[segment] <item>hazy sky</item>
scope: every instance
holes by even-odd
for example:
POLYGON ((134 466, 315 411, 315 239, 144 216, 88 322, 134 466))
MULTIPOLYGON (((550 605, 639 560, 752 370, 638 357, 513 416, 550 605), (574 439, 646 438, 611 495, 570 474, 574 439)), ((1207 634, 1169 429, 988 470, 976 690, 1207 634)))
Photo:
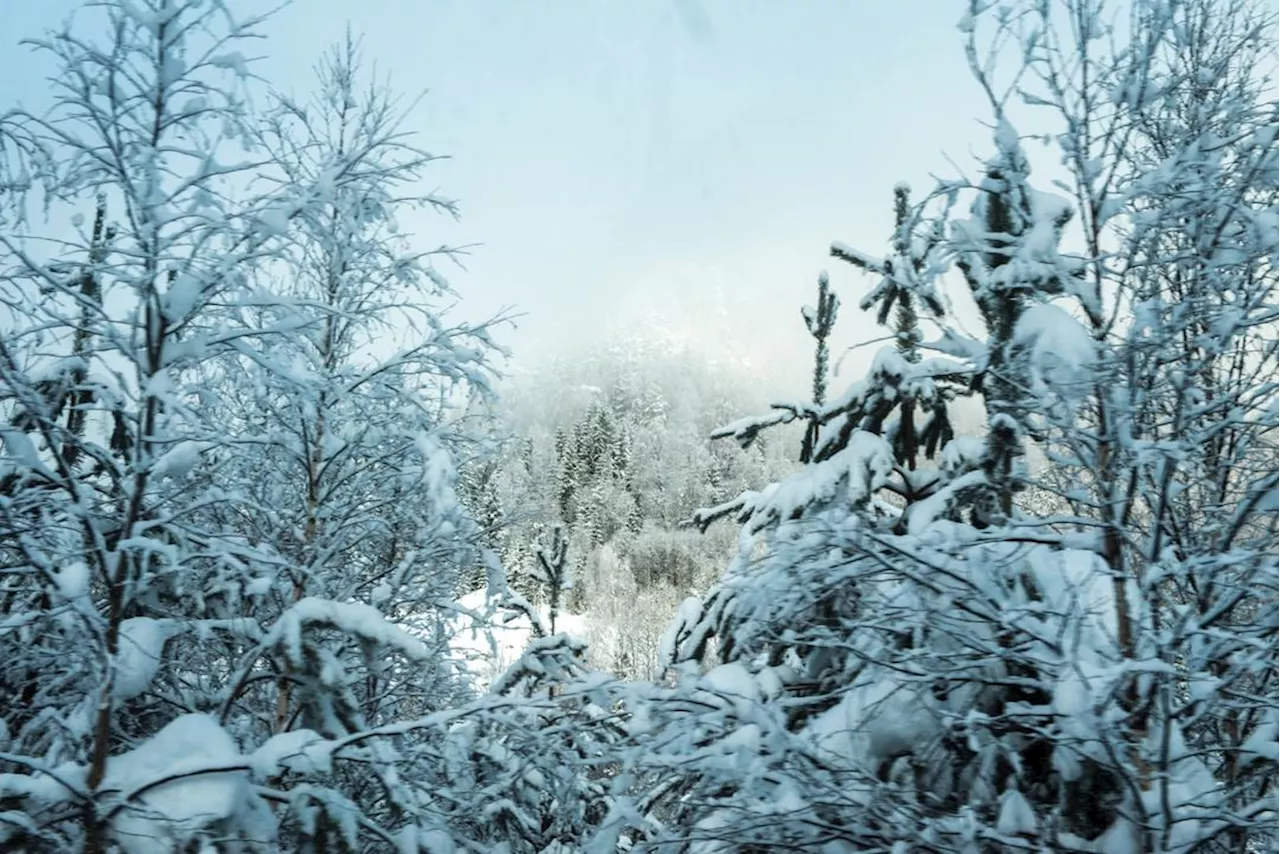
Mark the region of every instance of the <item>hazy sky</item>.
MULTIPOLYGON (((431 89, 411 122, 427 149, 452 156, 434 171, 434 184, 462 203, 463 220, 458 226, 434 217, 411 223, 426 243, 480 243, 462 271, 450 272, 473 317, 509 305, 527 313, 518 332, 503 336, 526 358, 639 325, 662 329, 708 346, 730 345, 775 376, 784 371, 803 381, 809 342, 799 321, 798 304, 811 298, 818 270, 828 268, 846 304, 842 343, 865 337, 867 326, 856 318, 856 301, 870 283, 825 255, 833 238, 880 251, 891 227, 891 187, 904 179, 923 190, 931 170, 950 172, 944 152, 967 166, 986 138, 980 94, 966 73, 958 29, 962 0, 297 0, 274 17, 258 71, 284 90, 307 90, 315 58, 351 24, 379 69, 407 92, 431 89)), ((40 105, 49 68, 12 43, 58 23, 76 3, 65 0, 0 0, 6 44, 0 52, 0 104, 40 105)), ((232 0, 233 7, 253 9, 258 0, 232 0)))

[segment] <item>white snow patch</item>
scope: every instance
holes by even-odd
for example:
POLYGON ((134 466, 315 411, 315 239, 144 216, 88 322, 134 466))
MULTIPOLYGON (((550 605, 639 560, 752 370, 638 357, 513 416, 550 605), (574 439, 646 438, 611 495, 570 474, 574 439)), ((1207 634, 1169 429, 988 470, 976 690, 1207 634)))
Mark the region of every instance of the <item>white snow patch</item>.
POLYGON ((806 728, 806 732, 825 752, 849 762, 851 766, 874 771, 884 761, 906 753, 926 742, 938 732, 939 724, 917 693, 906 690, 881 675, 861 677, 845 694, 840 703, 813 719, 806 728))
POLYGON ((202 452, 210 447, 209 443, 189 441, 183 441, 177 443, 153 462, 152 470, 155 475, 179 479, 183 478, 199 465, 202 452))
POLYGON ((751 715, 752 706, 760 700, 760 686, 749 670, 740 663, 732 662, 717 666, 703 675, 699 681, 699 687, 704 691, 729 701, 739 716, 745 718, 751 715))
POLYGON ((209 64, 217 67, 233 71, 238 77, 243 78, 249 75, 246 57, 238 51, 234 51, 214 56, 209 60, 209 64))
POLYGON ((249 763, 255 775, 260 778, 269 778, 284 770, 307 774, 328 773, 331 763, 331 754, 334 744, 308 728, 275 734, 249 756, 249 763))
POLYGON ((1270 709, 1265 719, 1242 744, 1240 749, 1243 754, 1259 758, 1265 761, 1273 763, 1280 761, 1280 728, 1276 709, 1270 709))
POLYGON ((119 628, 118 651, 114 661, 115 671, 111 693, 119 700, 126 700, 138 696, 147 690, 159 669, 164 647, 168 634, 160 622, 151 618, 140 617, 123 620, 119 628))
POLYGON ((59 592, 67 601, 74 601, 88 595, 91 577, 89 567, 83 561, 75 561, 63 565, 56 574, 55 581, 59 592))
POLYGON ((882 437, 863 431, 857 431, 850 438, 846 447, 823 462, 808 466, 779 482, 770 485, 751 499, 749 509, 755 531, 774 520, 789 520, 807 508, 830 503, 838 498, 842 487, 848 504, 853 507, 863 504, 884 485, 893 469, 894 462, 892 449, 882 437))
POLYGON ((287 233, 289 221, 291 217, 291 210, 280 207, 265 210, 258 216, 258 230, 265 237, 283 236, 287 233))
POLYGON ((974 436, 956 436, 943 447, 939 459, 939 469, 949 479, 979 467, 985 454, 986 446, 982 439, 974 436))
POLYGON ((172 322, 184 319, 195 306, 203 290, 203 282, 197 277, 185 273, 176 277, 174 281, 170 284, 162 299, 162 312, 166 319, 172 322))
POLYGON ((1080 374, 1095 362, 1095 342, 1086 329, 1065 310, 1050 304, 1037 304, 1027 308, 1016 324, 1014 335, 1015 345, 1025 348, 1031 357, 1032 380, 1057 388, 1078 381, 1080 374))
POLYGON ((391 623, 375 608, 363 603, 344 603, 313 597, 305 597, 286 610, 263 640, 264 647, 281 644, 292 661, 300 661, 302 653, 301 636, 303 624, 318 624, 331 626, 349 634, 372 642, 382 647, 395 649, 414 661, 432 661, 431 651, 421 640, 391 623))
POLYGON ((272 575, 262 575, 254 578, 245 585, 245 593, 252 596, 262 596, 268 594, 274 585, 275 579, 272 575))
POLYGON ((1031 806, 1024 796, 1016 789, 1010 789, 1002 796, 996 831, 1005 835, 1035 834, 1037 830, 1037 823, 1035 814, 1031 806))
POLYGON ((182 849, 200 827, 233 815, 248 797, 247 775, 235 741, 210 715, 189 713, 173 720, 148 740, 127 753, 109 758, 101 790, 117 792, 127 803, 112 820, 113 835, 124 854, 163 854, 182 849))

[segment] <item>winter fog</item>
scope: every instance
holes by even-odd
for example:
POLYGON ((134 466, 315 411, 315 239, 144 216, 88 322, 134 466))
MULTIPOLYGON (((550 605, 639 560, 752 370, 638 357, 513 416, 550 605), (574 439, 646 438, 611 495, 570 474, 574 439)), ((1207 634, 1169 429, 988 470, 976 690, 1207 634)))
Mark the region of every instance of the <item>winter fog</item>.
MULTIPOLYGON (((891 223, 885 205, 858 201, 887 198, 897 180, 926 181, 948 154, 965 162, 982 155, 981 94, 965 78, 964 55, 955 49, 954 9, 938 0, 879 6, 820 0, 799 5, 669 0, 638 4, 443 2, 311 0, 287 5, 265 23, 255 71, 284 91, 305 92, 320 48, 342 38, 348 25, 361 37, 365 53, 408 103, 425 91, 407 122, 429 150, 449 156, 435 166, 429 181, 461 204, 459 222, 412 213, 404 221, 426 241, 475 246, 465 259, 463 314, 477 320, 509 306, 522 315, 518 329, 503 334, 520 368, 600 342, 637 325, 655 327, 705 354, 747 357, 775 394, 807 372, 810 352, 802 330, 778 336, 771 323, 806 298, 832 233, 850 241, 876 241, 891 223)), ((4 11, 10 46, 0 57, 0 97, 37 110, 47 107, 52 61, 15 46, 18 39, 58 25, 79 5, 71 0, 9 4, 4 11)), ((853 317, 837 335, 840 347, 855 344, 870 328, 853 317)))

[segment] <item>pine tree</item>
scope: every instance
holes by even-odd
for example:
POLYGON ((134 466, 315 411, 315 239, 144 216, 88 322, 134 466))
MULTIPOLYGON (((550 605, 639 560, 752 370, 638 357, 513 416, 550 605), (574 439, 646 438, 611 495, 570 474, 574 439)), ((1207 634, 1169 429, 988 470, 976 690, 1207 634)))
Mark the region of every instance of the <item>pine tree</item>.
MULTIPOLYGON (((821 407, 825 401, 829 364, 827 339, 835 323, 839 307, 839 299, 829 290, 828 279, 824 271, 818 278, 818 300, 816 309, 805 305, 801 312, 809 333, 815 340, 815 350, 812 385, 812 399, 815 407, 821 407)), ((810 417, 800 457, 800 463, 809 463, 818 439, 819 423, 817 419, 810 417)))
MULTIPOLYGON (((832 252, 881 278, 864 303, 885 322, 903 295, 913 310, 895 317, 899 341, 920 307, 942 334, 917 346, 934 357, 910 360, 902 348, 879 352, 868 377, 813 415, 824 426, 810 464, 800 474, 697 515, 699 524, 733 513, 744 524, 742 552, 707 598, 687 602, 665 638, 675 686, 647 711, 655 757, 636 761, 662 844, 712 839, 732 850, 785 846, 799 850, 899 850, 1252 851, 1274 845, 1275 739, 1275 462, 1276 117, 1248 58, 1275 49, 1268 20, 1205 3, 1136 5, 1130 42, 1111 53, 1100 8, 1072 3, 1073 42, 1058 42, 1052 10, 1034 4, 996 8, 973 4, 962 25, 974 74, 993 104, 993 152, 976 182, 947 181, 914 207, 899 203, 891 256, 883 261, 837 243, 832 252), (977 39, 1018 43, 1026 77, 1006 90, 1063 121, 1064 198, 1035 189, 1009 104, 977 39), (941 446, 937 469, 908 466, 902 436, 904 389, 923 385, 981 396, 987 437, 954 437, 941 446), (967 333, 938 295, 954 269, 977 303, 984 329, 967 333), (1016 495, 1026 483, 1061 491, 1061 505, 1043 516, 1019 507, 1016 495), (1048 458, 1047 472, 1030 471, 1020 459, 1031 442, 1048 458), (749 822, 781 804, 788 806, 775 822, 749 822), (1059 248, 1070 233, 1083 245, 1077 255, 1059 248), (661 773, 677 755, 684 774, 661 773)), ((716 433, 748 445, 770 426, 808 417, 804 403, 729 425, 716 433)))
MULTIPOLYGON (((901 182, 894 189, 894 232, 891 255, 882 260, 860 253, 841 243, 833 244, 830 254, 880 278, 879 283, 860 303, 861 310, 877 309, 876 322, 885 326, 894 310, 894 339, 901 358, 910 366, 919 362, 922 337, 916 305, 922 303, 933 316, 943 314, 944 306, 931 284, 944 238, 941 220, 929 226, 909 204, 910 188, 901 182)), ((903 401, 897 421, 888 431, 897 461, 911 470, 915 469, 917 456, 922 448, 926 459, 932 459, 938 449, 946 445, 955 435, 948 412, 948 402, 970 390, 956 386, 957 376, 943 375, 939 384, 917 384, 903 401), (926 418, 919 428, 915 419, 917 408, 926 418)))

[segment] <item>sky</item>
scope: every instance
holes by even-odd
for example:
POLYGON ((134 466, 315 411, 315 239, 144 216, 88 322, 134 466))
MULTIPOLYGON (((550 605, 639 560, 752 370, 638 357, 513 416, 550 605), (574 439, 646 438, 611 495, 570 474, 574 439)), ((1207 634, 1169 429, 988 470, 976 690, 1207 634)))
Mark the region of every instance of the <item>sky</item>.
MULTIPOLYGON (((891 229, 891 187, 904 180, 922 191, 931 185, 930 173, 954 175, 949 159, 969 168, 989 140, 981 94, 966 72, 958 24, 966 0, 801 0, 297 0, 270 19, 256 71, 284 91, 307 92, 315 59, 351 25, 377 69, 409 96, 428 90, 407 121, 422 148, 450 156, 431 173, 434 188, 460 201, 461 222, 425 215, 408 224, 425 245, 474 244, 464 269, 445 270, 465 299, 459 310, 474 320, 509 307, 522 314, 517 327, 498 336, 515 349, 517 367, 626 334, 659 334, 754 365, 765 383, 804 383, 811 346, 797 308, 814 297, 817 274, 825 267, 845 305, 836 350, 876 334, 855 306, 872 282, 826 255, 832 239, 880 253, 891 229)), ((67 0, 0 0, 6 43, 0 53, 0 105, 41 106, 51 67, 12 42, 57 25, 77 3, 67 0)), ((267 0, 230 0, 234 10, 267 9, 267 0)))

